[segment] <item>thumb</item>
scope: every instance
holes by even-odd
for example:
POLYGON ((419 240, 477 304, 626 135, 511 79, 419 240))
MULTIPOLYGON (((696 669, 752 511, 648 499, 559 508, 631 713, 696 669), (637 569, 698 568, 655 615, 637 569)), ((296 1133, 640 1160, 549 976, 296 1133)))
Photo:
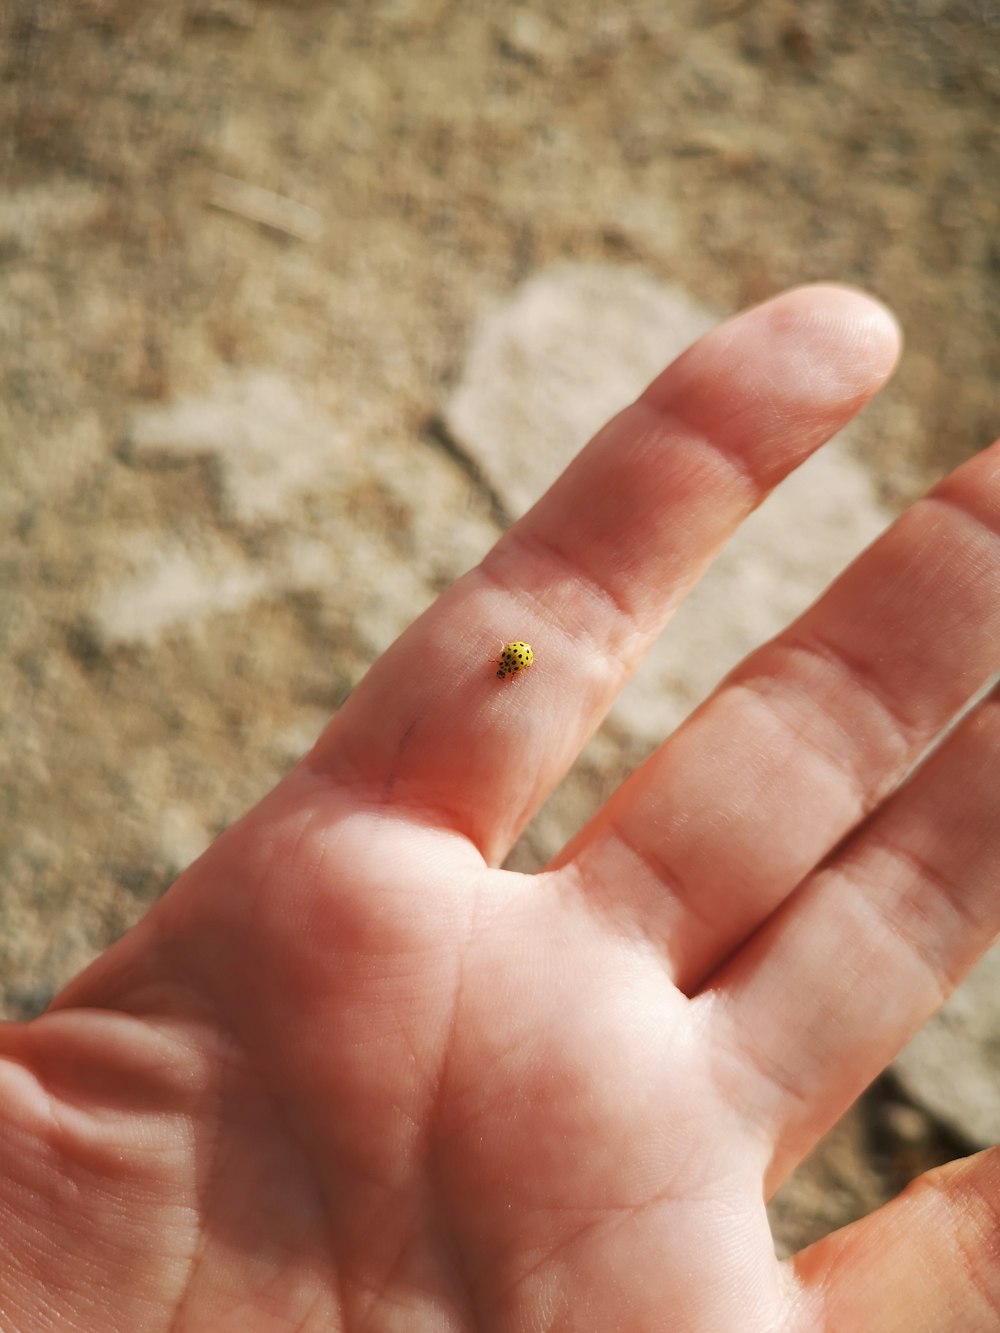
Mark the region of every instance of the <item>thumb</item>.
POLYGON ((928 1172, 913 1182, 899 1197, 867 1217, 836 1232, 799 1253, 790 1261, 800 1290, 803 1328, 840 1333, 993 1333, 1000 1328, 1000 1147, 928 1172))

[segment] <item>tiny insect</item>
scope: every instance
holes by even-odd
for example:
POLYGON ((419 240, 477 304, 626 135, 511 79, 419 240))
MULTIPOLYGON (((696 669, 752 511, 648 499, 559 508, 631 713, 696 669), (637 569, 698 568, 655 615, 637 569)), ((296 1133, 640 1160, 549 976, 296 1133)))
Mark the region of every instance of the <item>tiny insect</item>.
POLYGON ((533 650, 528 643, 521 641, 514 641, 503 646, 498 663, 497 677, 502 679, 509 674, 513 676, 520 672, 529 669, 533 662, 533 650))

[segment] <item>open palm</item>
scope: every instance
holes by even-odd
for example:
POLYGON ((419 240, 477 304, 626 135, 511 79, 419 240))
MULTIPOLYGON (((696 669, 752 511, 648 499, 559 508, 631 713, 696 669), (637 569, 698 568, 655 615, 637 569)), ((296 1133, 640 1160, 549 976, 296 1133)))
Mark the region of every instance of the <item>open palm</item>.
POLYGON ((715 329, 599 434, 547 495, 374 666, 305 761, 194 865, 139 925, 70 986, 38 1021, 0 1027, 0 1327, 6 1330, 524 1330, 986 1330, 1000 1322, 1000 1165, 991 1153, 936 1174, 881 1212, 782 1265, 774 1258, 764 1199, 944 997, 1000 927, 1000 713, 982 702, 909 781, 900 780, 1000 658, 1000 449, 983 452, 908 513, 781 637, 755 654, 625 784, 545 873, 528 877, 496 869, 713 553, 768 489, 858 410, 891 371, 897 336, 882 308, 847 290, 819 286, 795 291, 715 329), (533 643, 531 671, 500 681, 490 663, 501 637, 533 643))

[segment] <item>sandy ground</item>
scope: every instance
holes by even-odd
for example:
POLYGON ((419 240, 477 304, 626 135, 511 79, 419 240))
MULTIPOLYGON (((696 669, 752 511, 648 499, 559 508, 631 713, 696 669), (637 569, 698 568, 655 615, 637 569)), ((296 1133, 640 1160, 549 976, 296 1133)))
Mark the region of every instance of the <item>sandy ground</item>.
MULTIPOLYGON (((446 1, 80 0, 62 5, 9 0, 0 16, 0 380, 3 762, 0 784, 0 987, 8 1016, 35 1013, 64 979, 138 916, 189 858, 276 778, 411 615, 483 552, 510 516, 511 501, 447 424, 480 320, 559 264, 595 266, 678 288, 701 308, 723 314, 801 280, 832 277, 869 287, 898 311, 909 344, 898 378, 850 445, 882 506, 892 511, 996 434, 1000 344, 1000 10, 992 0, 740 0, 466 4, 446 1)), ((888 1078, 841 1125, 775 1210, 782 1242, 791 1246, 879 1203, 916 1170, 963 1148, 888 1078)), ((563 798, 563 817, 578 821, 635 757, 621 729, 563 798)))

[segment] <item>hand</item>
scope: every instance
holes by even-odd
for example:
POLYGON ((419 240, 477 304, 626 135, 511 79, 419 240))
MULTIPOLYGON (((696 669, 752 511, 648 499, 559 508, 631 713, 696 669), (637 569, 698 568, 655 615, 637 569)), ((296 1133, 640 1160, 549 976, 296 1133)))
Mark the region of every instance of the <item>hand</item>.
POLYGON ((890 374, 898 340, 886 312, 857 293, 819 286, 789 293, 712 331, 601 432, 537 506, 375 664, 305 761, 198 861, 142 921, 30 1024, 0 1027, 0 1326, 7 1331, 534 1330, 652 1331, 985 1330, 1000 1322, 1000 1159, 991 1153, 934 1174, 883 1210, 782 1264, 774 1257, 763 1201, 930 1013, 1000 927, 1000 711, 983 702, 904 786, 908 768, 996 665, 1000 628, 1000 447, 979 454, 912 509, 785 634, 755 654, 630 779, 544 874, 524 876, 496 869, 718 546, 772 485, 851 417, 890 374), (534 645, 531 671, 499 681, 491 661, 500 635, 534 645))

